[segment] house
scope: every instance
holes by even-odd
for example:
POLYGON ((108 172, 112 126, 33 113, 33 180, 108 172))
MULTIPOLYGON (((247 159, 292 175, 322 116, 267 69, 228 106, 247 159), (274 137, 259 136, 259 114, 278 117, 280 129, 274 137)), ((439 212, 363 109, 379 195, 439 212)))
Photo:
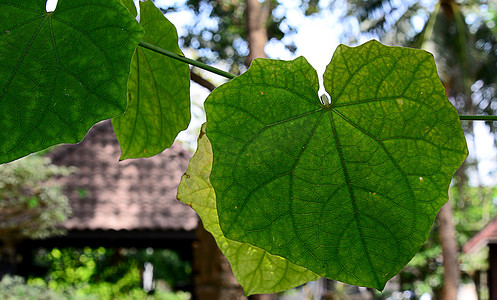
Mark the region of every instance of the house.
POLYGON ((470 255, 481 251, 484 247, 488 246, 488 266, 487 277, 489 296, 489 300, 497 300, 497 218, 496 218, 488 224, 481 230, 472 237, 469 241, 464 244, 462 249, 464 253, 470 255))
POLYGON ((28 240, 23 242, 18 249, 24 252, 40 247, 81 247, 85 246, 96 247, 107 247, 166 248, 176 250, 185 260, 192 257, 192 243, 195 238, 195 231, 199 219, 193 210, 176 199, 176 191, 182 175, 186 169, 192 153, 176 144, 162 153, 151 158, 135 159, 119 161, 120 149, 110 121, 103 121, 93 127, 80 144, 59 146, 49 153, 53 164, 78 167, 78 172, 60 180, 69 199, 73 214, 62 226, 67 230, 67 235, 41 240, 28 240))

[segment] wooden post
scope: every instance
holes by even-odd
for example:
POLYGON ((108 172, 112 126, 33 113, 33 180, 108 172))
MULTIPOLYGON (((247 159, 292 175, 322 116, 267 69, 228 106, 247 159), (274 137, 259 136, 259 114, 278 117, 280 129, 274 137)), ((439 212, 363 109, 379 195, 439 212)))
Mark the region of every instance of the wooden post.
POLYGON ((489 295, 489 299, 492 300, 497 300, 497 244, 488 243, 489 251, 489 262, 488 279, 489 295))
POLYGON ((199 220, 197 231, 197 241, 194 246, 194 269, 195 295, 197 300, 243 300, 245 299, 242 287, 237 282, 231 270, 231 267, 226 258, 219 249, 212 235, 204 229, 202 224, 199 220))

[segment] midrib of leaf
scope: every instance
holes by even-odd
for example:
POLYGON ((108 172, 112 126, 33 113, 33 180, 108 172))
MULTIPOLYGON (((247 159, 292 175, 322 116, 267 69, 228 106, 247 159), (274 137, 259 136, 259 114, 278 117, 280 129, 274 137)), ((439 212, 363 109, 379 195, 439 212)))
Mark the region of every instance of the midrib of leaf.
MULTIPOLYGON (((381 99, 377 98, 369 99, 362 99, 358 101, 340 104, 333 104, 334 100, 338 101, 349 86, 351 79, 355 77, 358 72, 369 64, 373 65, 373 63, 363 64, 353 72, 349 72, 350 78, 340 91, 335 99, 332 99, 332 108, 329 113, 331 125, 333 129, 333 133, 340 158, 345 179, 347 184, 352 206, 353 206, 354 216, 362 246, 365 250, 366 255, 371 272, 374 276, 377 285, 381 286, 378 276, 374 269, 368 248, 364 240, 354 194, 354 189, 351 184, 343 156, 339 138, 336 131, 333 117, 333 113, 335 113, 352 126, 371 139, 377 142, 383 151, 394 165, 396 170, 402 175, 403 181, 407 186, 411 199, 414 199, 414 194, 405 174, 395 161, 381 140, 373 136, 367 131, 360 127, 338 111, 336 108, 340 107, 356 105, 371 102, 389 101, 401 98, 411 101, 428 108, 428 104, 404 96, 405 92, 411 85, 420 67, 429 57, 426 58, 418 62, 403 92, 399 95, 387 97, 381 99)), ((394 69, 398 62, 403 57, 399 57, 389 69, 389 73, 394 69)), ((385 74, 377 85, 377 91, 381 87, 381 83, 389 76, 385 74)), ((417 219, 415 217, 411 226, 410 235, 416 226, 417 219)), ((414 211, 416 205, 415 201, 410 201, 414 211)), ((348 70, 350 69, 344 56, 343 58, 348 70)), ((384 56, 378 56, 375 60, 382 58, 384 56)), ((371 54, 368 50, 368 56, 371 54)))
MULTIPOLYGON (((351 121, 345 116, 339 112, 334 109, 333 110, 335 113, 352 126, 379 144, 384 153, 387 155, 390 161, 401 174, 408 188, 411 199, 415 199, 415 197, 410 184, 405 173, 396 162, 394 158, 393 158, 391 154, 385 146, 382 140, 378 139, 370 134, 370 133, 351 121)), ((411 235, 415 227, 417 218, 415 220, 410 231, 409 235, 411 235)), ((416 212, 415 201, 411 201, 413 204, 412 210, 416 212)), ((338 147, 340 154, 342 148, 338 147)), ((417 139, 413 138, 413 140, 421 140, 417 139)), ((346 177, 348 178, 348 174, 346 177)), ((330 118, 331 120, 331 113, 330 118)))
POLYGON ((331 110, 328 110, 328 117, 329 115, 331 129, 332 129, 337 151, 339 155, 344 177, 346 182, 354 214, 354 218, 357 226, 357 230, 359 234, 362 247, 364 248, 371 272, 374 276, 377 286, 382 286, 375 270, 374 270, 372 262, 368 248, 364 240, 363 234, 359 220, 358 211, 356 204, 356 200, 354 194, 353 188, 350 181, 348 172, 346 164, 344 160, 343 154, 338 135, 337 135, 335 123, 332 112, 331 110))
MULTIPOLYGON (((141 99, 140 98, 140 93, 138 92, 136 96, 137 106, 134 119, 136 120, 133 123, 133 127, 131 131, 132 132, 131 136, 134 136, 136 130, 136 126, 137 122, 136 121, 138 118, 140 105, 139 104, 141 99)), ((139 71, 140 67, 139 60, 140 62, 138 51, 139 47, 135 51, 136 56, 136 65, 137 73, 136 71, 137 81, 137 89, 139 92, 140 88, 140 73, 139 71)), ((121 152, 128 152, 133 142, 133 139, 129 139, 129 142, 127 143, 126 150, 121 152)), ((128 97, 131 97, 131 95, 128 91, 128 97)))
POLYGON ((292 220, 292 226, 294 229, 295 235, 300 243, 316 261, 322 261, 316 257, 299 235, 297 228, 295 224, 295 218, 293 212, 293 190, 294 192, 293 183, 294 171, 298 164, 302 155, 305 151, 306 148, 314 135, 315 132, 320 123, 325 111, 327 111, 322 107, 320 108, 322 112, 318 118, 315 125, 312 129, 311 133, 305 142, 290 171, 289 194, 290 203, 289 206, 289 214, 292 220))
MULTIPOLYGON (((332 112, 335 113, 352 126, 373 140, 377 142, 383 151, 388 157, 390 162, 394 165, 396 170, 402 175, 403 180, 407 187, 410 197, 414 201, 411 201, 413 211, 416 211, 416 206, 414 194, 404 171, 401 169, 385 146, 382 140, 377 138, 364 129, 357 125, 336 109, 338 107, 356 105, 369 102, 376 102, 381 100, 377 99, 366 99, 360 101, 335 105, 332 102, 332 112)), ((376 282, 380 287, 378 275, 374 270, 369 252, 362 236, 363 236, 357 213, 358 213, 355 201, 355 197, 352 188, 347 171, 346 165, 343 159, 342 151, 336 131, 332 114, 330 110, 330 121, 332 125, 335 139, 337 144, 337 148, 340 155, 340 159, 352 201, 355 219, 358 226, 358 231, 361 237, 361 242, 367 254, 368 261, 374 275, 376 282)), ((414 70, 403 91, 399 95, 388 97, 382 101, 389 101, 401 98, 408 100, 431 109, 426 103, 404 96, 405 92, 409 89, 421 65, 431 58, 428 56, 416 63, 414 70)), ((352 77, 353 79, 360 70, 368 65, 374 66, 373 62, 385 56, 385 55, 377 56, 371 63, 367 58, 368 64, 363 64, 352 73, 349 72, 350 78, 343 87, 337 97, 337 101, 348 87, 352 77)), ((412 234, 416 226, 417 218, 414 218, 408 236, 412 234)), ((398 62, 403 56, 396 59, 387 73, 389 73, 397 66, 398 62)), ((377 85, 376 95, 377 94, 382 82, 389 76, 385 74, 377 85)), ((439 148, 441 147, 424 139, 421 139, 439 148)), ((347 63, 347 59, 343 58, 348 70, 350 69, 347 63)), ((413 140, 421 140, 419 139, 413 138, 413 140)), ((371 54, 368 50, 368 56, 371 54)), ((433 127, 429 128, 431 132, 433 127)))
POLYGON ((50 14, 46 14, 48 15, 36 17, 14 27, 9 29, 9 31, 17 28, 32 22, 38 19, 43 17, 44 18, 43 19, 38 27, 34 33, 31 39, 24 50, 15 68, 7 82, 7 83, 2 92, 0 95, 0 102, 10 85, 13 79, 17 73, 18 68, 19 68, 23 61, 33 42, 37 36, 40 30, 45 22, 47 18, 49 18, 50 14))
MULTIPOLYGON (((160 122, 159 126, 160 132, 159 136, 162 137, 163 135, 163 129, 162 122, 163 110, 159 97, 160 94, 158 90, 160 88, 172 98, 174 98, 172 94, 167 90, 158 85, 155 76, 153 72, 146 54, 148 50, 141 47, 137 47, 136 51, 136 55, 137 83, 137 88, 138 92, 136 101, 138 102, 137 107, 135 114, 135 120, 137 120, 139 115, 140 109, 139 102, 143 99, 140 99, 140 62, 140 53, 142 55, 150 75, 153 79, 155 90, 156 97, 155 98, 157 105, 159 108, 159 122, 160 122)), ((133 122, 133 127, 131 131, 131 136, 135 136, 137 121, 133 122)), ((133 139, 129 139, 129 141, 124 152, 129 152, 130 147, 133 143, 133 139)), ((152 45, 156 43, 153 41, 149 40, 152 45)), ((148 131, 148 126, 144 129, 148 131)), ((145 40, 148 38, 144 37, 143 39, 145 40)), ((159 40, 157 43, 161 42, 159 40)))
MULTIPOLYGON (((346 164, 344 160, 340 143, 336 130, 332 112, 336 113, 341 118, 359 131, 378 143, 383 151, 388 157, 390 161, 401 175, 408 189, 410 198, 414 200, 410 202, 413 207, 413 211, 416 211, 416 206, 414 194, 411 186, 408 181, 405 173, 399 166, 393 158, 391 154, 386 148, 382 140, 378 139, 336 110, 336 107, 356 105, 363 103, 381 101, 378 99, 365 99, 356 102, 334 105, 332 98, 332 109, 329 114, 334 136, 339 154, 345 179, 346 180, 353 209, 358 232, 360 236, 361 243, 365 251, 368 262, 377 285, 382 286, 377 274, 374 269, 369 251, 364 239, 357 210, 356 201, 354 194, 354 190, 349 179, 346 164)), ((382 101, 389 101, 401 98, 411 101, 428 108, 428 104, 404 96, 405 92, 411 85, 421 65, 431 57, 428 56, 418 62, 406 86, 400 95, 388 97, 382 101)), ((349 72, 350 78, 343 87, 336 98, 339 99, 344 92, 348 88, 351 81, 361 69, 370 64, 374 66, 373 62, 385 56, 381 55, 370 62, 367 58, 368 64, 363 64, 352 73, 349 72)), ((376 95, 377 95, 382 83, 389 75, 383 75, 381 81, 377 84, 376 95)), ((391 72, 397 65, 402 56, 399 56, 392 65, 387 74, 391 72)), ((411 235, 416 226, 417 218, 415 218, 411 224, 410 232, 407 236, 411 235)), ((349 71, 350 69, 347 63, 347 59, 343 56, 343 60, 349 71)), ((366 53, 369 57, 370 52, 366 53)))
MULTIPOLYGON (((153 79, 155 90, 156 97, 155 98, 159 108, 159 115, 163 116, 161 103, 159 99, 160 94, 158 90, 159 88, 153 72, 152 71, 149 61, 147 57, 145 49, 141 47, 137 47, 136 53, 137 75, 137 91, 138 89, 137 98, 137 102, 138 102, 136 111, 135 116, 135 120, 137 120, 140 111, 140 107, 139 103, 141 99, 140 98, 140 92, 139 94, 140 86, 140 53, 142 54, 143 58, 148 69, 150 75, 153 79)), ((162 137, 163 135, 162 118, 159 118, 159 122, 162 124, 159 124, 160 132, 159 136, 162 137)), ((125 152, 129 152, 129 150, 133 142, 133 139, 129 139, 125 152)), ((133 127, 131 136, 135 136, 135 133, 137 122, 133 122, 133 127)), ((167 90, 163 90, 170 95, 171 95, 167 90)), ((146 129, 148 133, 148 127, 145 127, 145 131, 146 129)), ((150 43, 154 43, 151 40, 150 43)))
MULTIPOLYGON (((162 118, 163 114, 162 111, 163 111, 160 99, 160 94, 158 90, 160 86, 157 83, 157 79, 156 81, 155 75, 150 66, 150 63, 147 57, 145 49, 141 47, 138 47, 137 50, 142 52, 143 54, 144 60, 153 80, 155 90, 155 94, 156 96, 154 100, 155 100, 159 109, 159 115, 161 116, 159 119, 160 125, 159 123, 160 132, 159 136, 162 137, 163 135, 162 118)), ((165 89, 161 89, 170 96, 172 96, 169 92, 169 91, 165 89)), ((153 44, 152 40, 149 42, 153 44)), ((159 40, 157 43, 161 42, 159 40)), ((154 120, 155 122, 155 117, 154 120)))
POLYGON ((430 108, 427 104, 419 101, 410 97, 402 95, 398 95, 400 96, 379 97, 372 98, 361 100, 360 100, 353 102, 338 104, 333 104, 332 102, 332 106, 335 108, 351 106, 356 105, 365 104, 373 102, 389 101, 398 99, 399 98, 403 98, 405 99, 424 106, 430 108))

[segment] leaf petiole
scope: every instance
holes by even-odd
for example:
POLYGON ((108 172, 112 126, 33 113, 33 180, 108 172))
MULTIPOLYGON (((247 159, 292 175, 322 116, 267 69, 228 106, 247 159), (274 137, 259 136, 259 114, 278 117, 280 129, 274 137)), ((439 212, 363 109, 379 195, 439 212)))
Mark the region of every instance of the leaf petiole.
POLYGON ((236 75, 230 73, 208 65, 188 58, 170 51, 164 49, 143 41, 140 41, 138 45, 142 47, 161 54, 165 55, 169 57, 183 62, 200 68, 224 77, 230 79, 236 78, 236 75))
POLYGON ((482 121, 497 121, 497 116, 491 115, 459 115, 460 120, 465 120, 482 121))

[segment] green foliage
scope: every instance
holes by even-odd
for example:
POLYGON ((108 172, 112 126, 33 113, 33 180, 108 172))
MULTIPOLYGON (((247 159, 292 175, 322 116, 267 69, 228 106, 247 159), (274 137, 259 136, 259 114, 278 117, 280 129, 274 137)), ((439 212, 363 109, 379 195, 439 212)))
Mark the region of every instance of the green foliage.
MULTIPOLYGON (((128 82, 128 107, 125 114, 113 119, 113 125, 122 150, 121 159, 148 157, 154 156, 171 146, 178 133, 187 128, 190 120, 190 110, 189 87, 190 81, 188 65, 142 47, 136 49, 131 62, 131 71, 128 82)), ((141 17, 140 22, 145 30, 143 40, 150 43, 178 54, 182 54, 178 44, 178 39, 175 28, 154 5, 152 1, 140 2, 141 17)), ((132 2, 130 7, 135 8, 132 2)))
MULTIPOLYGON (((242 0, 223 1, 211 0, 187 0, 186 5, 192 10, 195 15, 195 20, 190 24, 186 24, 185 28, 186 34, 180 39, 183 46, 203 54, 197 60, 207 63, 215 63, 221 61, 225 61, 230 67, 230 72, 239 74, 246 70, 247 66, 246 57, 249 51, 247 40, 248 33, 246 17, 246 2, 242 0)), ((261 3, 266 21, 267 35, 269 40, 277 40, 282 41, 285 35, 294 32, 294 29, 287 26, 281 26, 284 22, 286 18, 286 14, 271 14, 278 7, 282 8, 277 0, 267 0, 261 3)), ((302 2, 309 12, 316 8, 314 0, 302 2)), ((166 12, 177 11, 181 11, 183 7, 167 7, 166 12)), ((286 47, 294 51, 296 48, 294 44, 286 42, 286 47)))
MULTIPOLYGON (((375 35, 384 43, 420 48, 430 51, 434 54, 441 80, 446 87, 449 98, 461 114, 495 115, 497 108, 494 103, 497 99, 497 41, 496 36, 497 6, 495 2, 466 0, 456 1, 416 1, 412 0, 404 1, 380 0, 365 1, 355 0, 347 0, 349 8, 346 19, 356 19, 360 24, 361 32, 370 37, 375 35)), ((473 135, 471 123, 466 123, 466 133, 473 135)), ((486 122, 494 133, 496 129, 496 122, 486 122)), ((357 35, 350 38, 357 39, 357 35)))
POLYGON ((67 299, 64 295, 43 287, 38 286, 34 285, 27 285, 22 277, 17 276, 13 276, 5 275, 0 281, 0 299, 17 300, 30 300, 34 299, 39 300, 63 300, 67 299))
MULTIPOLYGON (((179 282, 187 280, 190 275, 191 269, 187 263, 180 260, 176 254, 168 250, 161 250, 153 252, 142 250, 138 251, 126 249, 117 250, 100 247, 96 249, 87 248, 81 249, 67 248, 61 249, 55 248, 47 252, 42 250, 36 257, 38 265, 48 267, 49 271, 46 278, 31 278, 28 283, 34 285, 46 286, 52 290, 61 293, 69 293, 77 299, 87 297, 91 299, 142 299, 148 297, 141 287, 140 269, 145 262, 157 263, 154 268, 154 277, 156 281, 165 280, 171 287, 179 282)), ((168 293, 163 289, 158 288, 154 299, 182 299, 182 293, 168 293)))
POLYGON ((216 202, 215 192, 209 180, 212 166, 212 149, 209 141, 205 133, 205 123, 199 137, 197 151, 190 161, 189 166, 178 188, 178 199, 193 208, 199 215, 205 228, 213 235, 219 247, 229 261, 236 278, 243 287, 246 294, 271 293, 279 292, 289 289, 306 282, 318 279, 318 275, 302 267, 295 265, 283 258, 270 254, 264 250, 247 243, 241 243, 226 238, 220 228, 216 202))
POLYGON ((409 262, 427 238, 437 212, 447 200, 447 190, 453 174, 467 156, 466 144, 456 111, 446 98, 431 55, 424 51, 404 48, 387 47, 373 41, 356 48, 339 46, 324 76, 324 85, 331 97, 331 104, 323 104, 317 96, 318 82, 315 70, 302 57, 290 62, 255 60, 247 72, 215 90, 206 100, 207 134, 212 144, 214 161, 210 178, 216 194, 220 224, 226 238, 252 244, 307 268, 318 274, 352 284, 369 286, 380 289, 409 262))
MULTIPOLYGON (((469 239, 473 235, 484 227, 497 214, 497 208, 491 200, 497 198, 497 189, 494 187, 472 187, 466 186, 461 192, 455 187, 451 188, 456 238, 459 247, 462 247, 469 239)), ((442 287, 443 279, 443 268, 442 263, 443 259, 442 250, 439 241, 438 225, 434 227, 427 241, 416 255, 403 270, 400 274, 403 290, 408 290, 415 291, 416 295, 419 296, 426 292, 436 295, 442 287)), ((469 255, 461 253, 459 258, 462 281, 469 281, 476 271, 486 270, 489 267, 487 259, 488 253, 485 248, 481 253, 473 253, 469 255)))
POLYGON ((0 163, 10 161, 59 143, 75 143, 81 141, 89 128, 99 121, 122 114, 126 107, 126 90, 131 56, 143 33, 140 27, 123 7, 115 0, 86 0, 60 1, 55 12, 49 13, 45 11, 45 1, 30 0, 20 2, 16 0, 10 1, 0 1, 0 63, 0 102, 2 106, 0 113, 1 126, 0 135, 0 163))
POLYGON ((156 249, 148 248, 146 249, 137 250, 136 253, 130 252, 126 257, 134 257, 138 261, 139 265, 143 266, 145 262, 149 262, 153 264, 154 268, 154 278, 157 280, 163 280, 171 287, 183 286, 191 284, 192 267, 190 261, 183 260, 176 252, 165 249, 156 249))
POLYGON ((0 166, 0 233, 1 239, 40 238, 45 238, 55 234, 59 234, 64 231, 57 226, 70 215, 71 211, 67 197, 62 192, 62 187, 54 182, 50 182, 55 176, 65 176, 75 171, 74 168, 61 167, 52 165, 49 158, 33 155, 25 158, 0 166))

